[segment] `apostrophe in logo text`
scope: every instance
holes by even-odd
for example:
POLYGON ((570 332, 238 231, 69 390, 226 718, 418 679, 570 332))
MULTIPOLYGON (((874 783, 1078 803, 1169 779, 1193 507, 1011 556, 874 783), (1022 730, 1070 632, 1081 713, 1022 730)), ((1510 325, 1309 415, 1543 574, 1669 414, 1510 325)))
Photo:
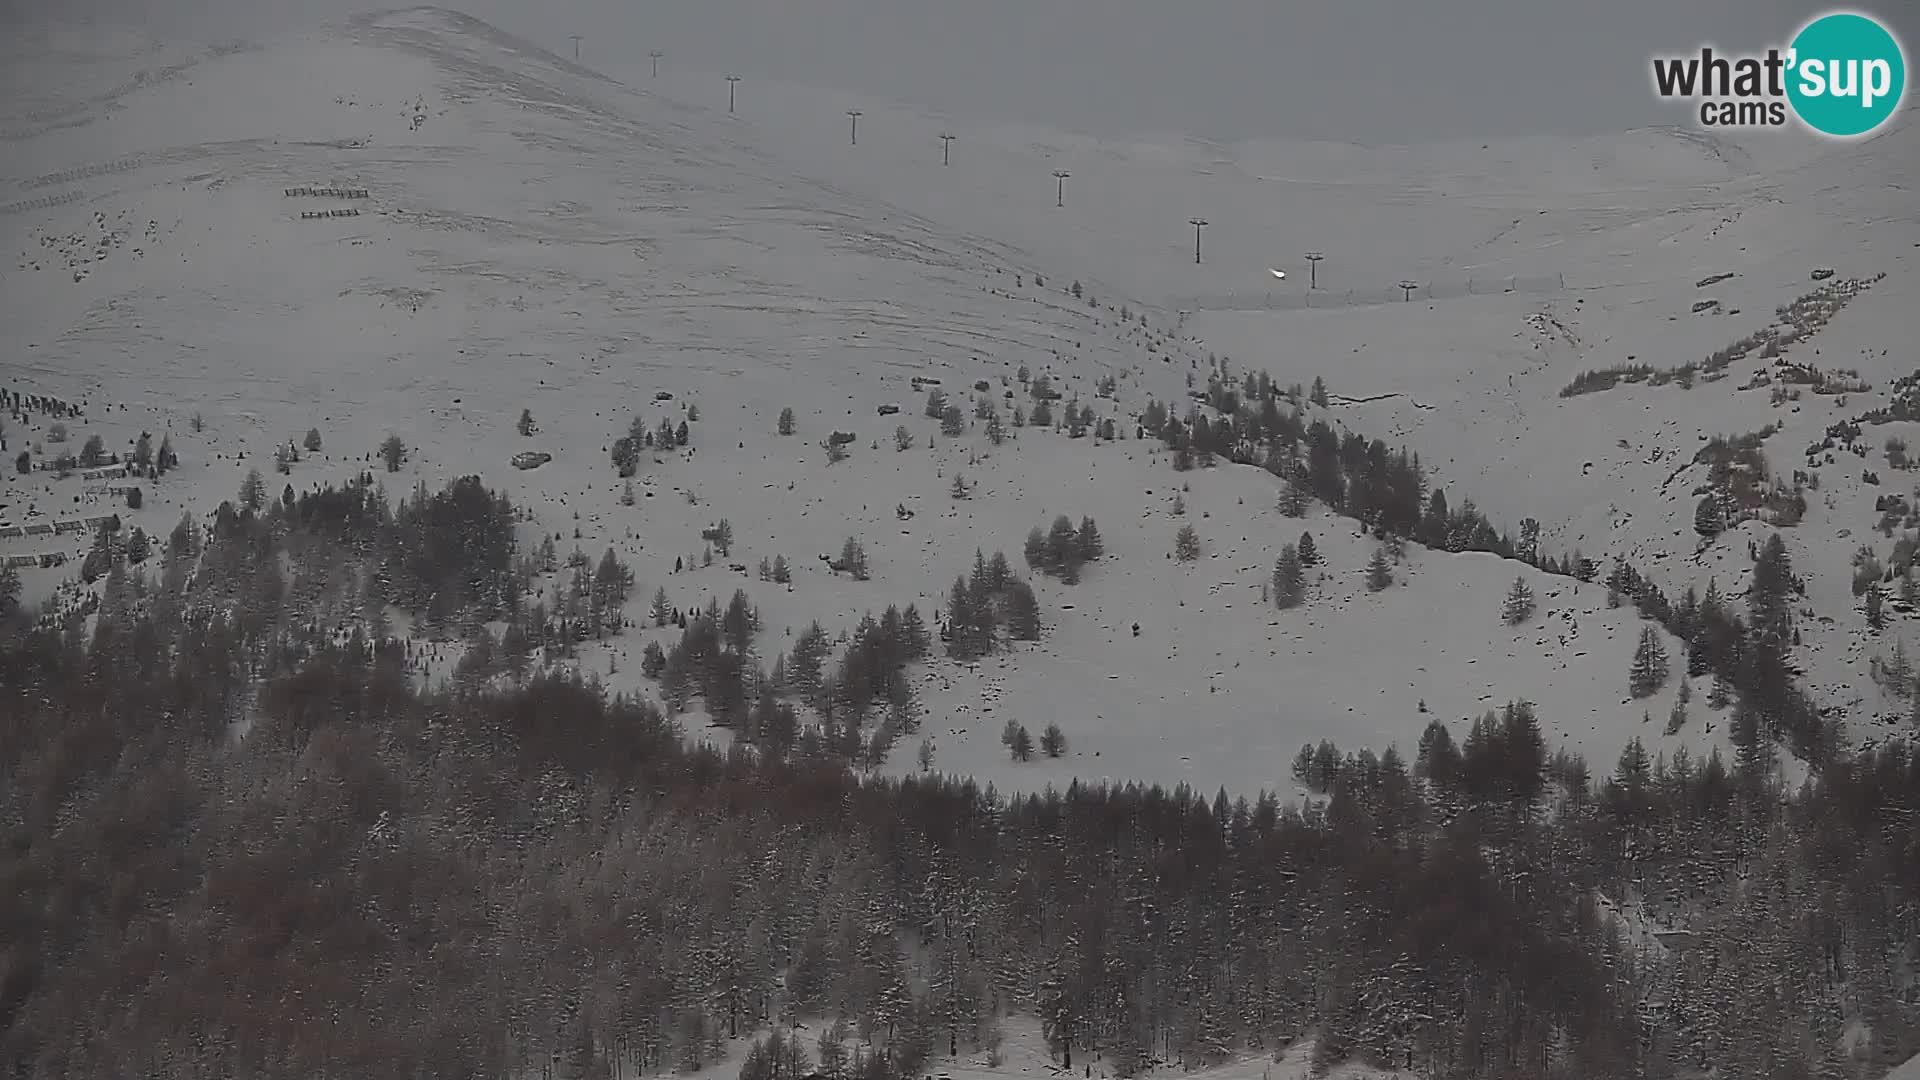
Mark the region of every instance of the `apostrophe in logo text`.
POLYGON ((1868 15, 1844 10, 1823 15, 1802 26, 1786 48, 1772 47, 1763 53, 1724 54, 1707 45, 1694 54, 1656 57, 1652 60, 1653 86, 1658 97, 1696 101, 1698 123, 1707 128, 1781 128, 1796 119, 1809 130, 1832 138, 1852 138, 1876 132, 1899 110, 1906 89, 1906 71, 1902 45, 1886 25, 1868 15))

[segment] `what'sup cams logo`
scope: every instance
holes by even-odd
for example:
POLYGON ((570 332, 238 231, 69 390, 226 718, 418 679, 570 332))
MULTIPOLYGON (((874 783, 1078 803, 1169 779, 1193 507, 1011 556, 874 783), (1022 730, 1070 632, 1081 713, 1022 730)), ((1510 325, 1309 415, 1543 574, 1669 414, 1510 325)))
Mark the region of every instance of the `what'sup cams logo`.
POLYGON ((1771 47, 1763 54, 1723 55, 1707 45, 1694 54, 1652 58, 1653 86, 1658 97, 1696 102, 1699 124, 1714 128, 1782 128, 1795 119, 1815 133, 1843 140, 1868 135, 1884 126, 1902 105, 1906 86, 1906 63, 1901 44, 1887 26, 1866 14, 1833 11, 1802 26, 1785 49, 1771 47))

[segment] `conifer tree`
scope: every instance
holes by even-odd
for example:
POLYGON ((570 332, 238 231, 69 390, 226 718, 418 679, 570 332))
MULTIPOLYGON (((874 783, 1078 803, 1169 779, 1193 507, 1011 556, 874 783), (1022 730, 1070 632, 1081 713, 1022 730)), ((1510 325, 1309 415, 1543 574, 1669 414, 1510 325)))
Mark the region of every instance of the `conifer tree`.
POLYGON ((1503 604, 1502 617, 1510 625, 1519 625, 1530 621, 1536 611, 1536 602, 1534 594, 1523 576, 1518 576, 1514 581, 1503 604))
POLYGON ((855 537, 848 537, 843 546, 840 558, 842 568, 857 581, 866 581, 869 577, 869 567, 865 549, 855 537))
POLYGON ((1914 676, 1913 664, 1906 652, 1902 639, 1896 636, 1887 657, 1878 664, 1881 683, 1892 693, 1903 698, 1912 690, 1914 676))
POLYGON ((1652 625, 1644 625, 1630 665, 1630 687, 1633 698, 1645 698, 1659 691, 1665 684, 1669 675, 1668 658, 1658 632, 1652 625))
POLYGON ((637 472, 641 448, 641 444, 630 436, 619 438, 613 443, 610 454, 618 475, 623 478, 631 477, 637 472))
POLYGON ((0 559, 0 621, 9 618, 19 610, 22 584, 18 570, 8 562, 0 559))
POLYGON ((1304 486, 1294 479, 1283 480, 1278 502, 1279 512, 1289 518, 1302 518, 1306 516, 1310 503, 1310 497, 1304 486))
POLYGON ((644 646, 641 669, 644 676, 650 679, 659 679, 667 664, 667 658, 664 650, 658 641, 650 641, 644 646))
POLYGON ((1041 638, 1041 625, 1037 598, 1030 584, 1023 580, 1014 580, 1008 587, 1006 595, 1006 621, 1009 635, 1016 640, 1035 641, 1041 638))
POLYGON ((1499 744, 1504 761, 1504 781, 1512 801, 1518 807, 1529 808, 1538 801, 1544 789, 1547 759, 1545 742, 1532 703, 1522 701, 1509 703, 1503 711, 1499 744))
POLYGON ((1369 591, 1377 592, 1383 590, 1393 584, 1393 575, 1384 548, 1376 547, 1366 569, 1366 586, 1369 591))
POLYGON ((1057 723, 1050 722, 1044 730, 1040 738, 1041 751, 1051 758, 1059 758, 1065 753, 1067 742, 1063 732, 1057 723))
POLYGON ((1680 681, 1675 700, 1669 712, 1664 734, 1670 736, 1680 733, 1689 717, 1687 707, 1691 699, 1690 682, 1683 676, 1680 681))
POLYGON ((1723 675, 1716 673, 1706 699, 1709 708, 1715 710, 1723 709, 1732 702, 1734 696, 1732 687, 1728 680, 1723 675))
POLYGON ((922 616, 915 604, 909 604, 901 615, 901 628, 902 646, 908 658, 914 660, 924 659, 930 653, 931 643, 931 636, 922 616))
POLYGON ((1457 783, 1462 763, 1459 750, 1450 731, 1444 723, 1436 719, 1429 722, 1420 739, 1414 770, 1415 775, 1427 780, 1440 791, 1452 791, 1457 783))
POLYGON ((987 587, 990 592, 999 593, 1007 589, 1014 581, 1010 565, 1003 552, 997 550, 995 555, 986 562, 987 587))
POLYGON ((1189 524, 1183 526, 1177 531, 1174 544, 1174 554, 1181 562, 1190 562, 1198 559, 1201 552, 1201 543, 1197 533, 1193 526, 1189 524))
POLYGON ((1078 561, 1080 545, 1074 524, 1065 514, 1055 516, 1046 537, 1046 565, 1058 568, 1078 561))
POLYGON ((950 591, 948 602, 948 653, 956 659, 971 660, 984 654, 979 627, 980 616, 975 607, 973 594, 964 577, 957 577, 950 591))
POLYGON ((249 469, 238 492, 238 501, 241 509, 250 512, 258 512, 263 508, 265 496, 264 482, 257 469, 249 469))
POLYGON ((1100 559, 1104 553, 1104 544, 1093 518, 1087 516, 1082 519, 1078 533, 1079 558, 1085 561, 1094 561, 1100 559))
POLYGON ((736 589, 720 622, 722 633, 728 645, 735 653, 744 655, 748 651, 757 620, 744 590, 736 589))
POLYGON ((1725 530, 1726 522, 1723 504, 1717 492, 1710 492, 1697 503, 1694 519, 1694 525, 1697 533, 1709 539, 1715 537, 1725 530))
POLYGON ((1301 564, 1305 567, 1317 566, 1320 561, 1316 546, 1310 533, 1303 532, 1299 541, 1297 550, 1301 564))
POLYGON ((1031 760, 1034 752, 1034 740, 1027 728, 1023 725, 1017 725, 1009 745, 1010 753, 1013 760, 1021 762, 1027 762, 1031 760))
POLYGON ((1305 573, 1296 548, 1292 543, 1284 546, 1274 568, 1272 578, 1272 597, 1277 607, 1284 610, 1298 606, 1305 598, 1305 573))

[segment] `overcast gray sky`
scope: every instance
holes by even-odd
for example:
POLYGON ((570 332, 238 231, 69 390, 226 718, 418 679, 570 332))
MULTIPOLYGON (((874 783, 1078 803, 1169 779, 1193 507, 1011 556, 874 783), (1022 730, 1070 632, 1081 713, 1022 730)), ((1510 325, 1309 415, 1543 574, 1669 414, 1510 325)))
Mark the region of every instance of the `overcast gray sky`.
MULTIPOLYGON (((1829 6, 1801 0, 448 0, 450 5, 565 53, 569 33, 585 35, 584 60, 622 51, 637 59, 657 47, 673 62, 862 92, 984 120, 1023 120, 1104 135, 1175 131, 1216 138, 1267 136, 1394 142, 1462 136, 1599 132, 1688 119, 1652 100, 1645 69, 1651 51, 1686 51, 1708 41, 1733 49, 1780 43, 1799 23, 1829 6)), ((408 5, 357 0, 0 0, 16 17, 34 8, 128 13, 160 29, 250 35, 360 10, 408 5)), ((1918 36, 1913 0, 1864 8, 1895 21, 1911 54, 1918 36)))

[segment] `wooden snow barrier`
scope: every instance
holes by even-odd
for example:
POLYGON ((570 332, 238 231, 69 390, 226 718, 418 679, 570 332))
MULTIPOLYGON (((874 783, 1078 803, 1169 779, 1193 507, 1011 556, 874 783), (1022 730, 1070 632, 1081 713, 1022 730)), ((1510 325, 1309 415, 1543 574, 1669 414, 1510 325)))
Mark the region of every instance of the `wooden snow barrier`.
POLYGON ((46 568, 62 565, 68 560, 64 553, 37 553, 15 554, 4 557, 3 565, 19 568, 33 567, 46 568))
POLYGON ((319 187, 304 186, 284 189, 286 197, 310 197, 352 199, 366 199, 370 197, 369 189, 319 187))
POLYGON ((356 216, 360 216, 360 210, 356 208, 335 209, 337 210, 315 211, 302 211, 300 217, 304 220, 325 219, 356 216))
POLYGON ((0 205, 0 216, 63 205, 77 201, 85 196, 85 191, 74 190, 57 195, 43 196, 21 201, 0 205))

